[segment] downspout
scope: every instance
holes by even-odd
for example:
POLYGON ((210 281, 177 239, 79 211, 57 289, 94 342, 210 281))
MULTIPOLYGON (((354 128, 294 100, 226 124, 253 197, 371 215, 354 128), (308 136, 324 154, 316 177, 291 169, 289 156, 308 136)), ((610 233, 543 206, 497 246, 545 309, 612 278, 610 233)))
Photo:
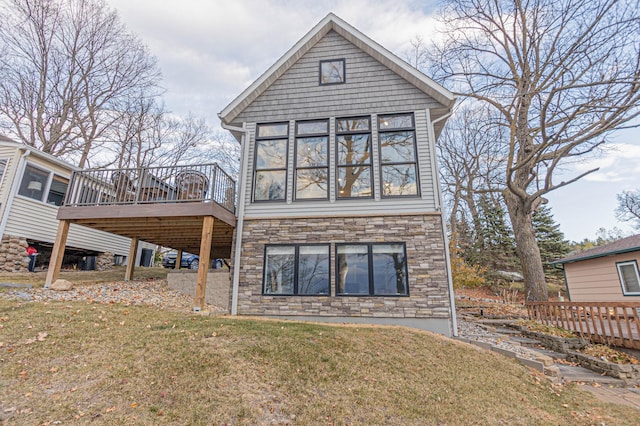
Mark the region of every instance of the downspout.
POLYGON ((18 188, 21 181, 20 177, 22 176, 25 168, 26 161, 26 157, 30 155, 31 151, 26 149, 19 159, 17 167, 13 177, 13 181, 10 192, 6 207, 0 225, 0 240, 4 234, 10 211, 12 207, 16 193, 18 192, 18 188))
POLYGON ((453 337, 458 337, 458 329, 455 305, 455 299, 452 279, 451 262, 449 250, 449 240, 447 234, 446 226, 442 209, 442 195, 440 185, 439 176, 437 170, 435 132, 434 127, 435 123, 446 119, 452 115, 452 112, 431 121, 430 110, 427 108, 426 113, 429 124, 428 129, 431 148, 433 150, 432 161, 433 178, 435 183, 435 189, 437 194, 436 199, 436 209, 440 210, 441 214, 441 224, 443 239, 445 245, 444 249, 447 274, 447 279, 449 290, 449 299, 451 308, 452 320, 452 333, 453 337))
POLYGON ((227 130, 240 132, 243 134, 241 144, 241 158, 238 183, 238 196, 235 246, 233 264, 232 290, 231 315, 237 315, 239 287, 239 282, 240 262, 243 228, 245 203, 246 193, 245 176, 248 165, 248 159, 249 131, 248 129, 227 125, 221 122, 221 127, 227 130))

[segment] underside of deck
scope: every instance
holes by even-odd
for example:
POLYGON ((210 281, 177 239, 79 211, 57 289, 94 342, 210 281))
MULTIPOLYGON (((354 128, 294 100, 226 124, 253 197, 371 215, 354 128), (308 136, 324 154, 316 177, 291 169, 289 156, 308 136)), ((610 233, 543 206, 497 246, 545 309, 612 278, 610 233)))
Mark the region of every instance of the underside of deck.
POLYGON ((214 202, 182 202, 184 203, 162 204, 81 206, 63 207, 59 209, 57 218, 72 223, 148 242, 162 246, 196 254, 200 252, 203 229, 204 217, 214 218, 211 245, 211 256, 215 258, 230 258, 231 248, 236 219, 234 214, 214 202))

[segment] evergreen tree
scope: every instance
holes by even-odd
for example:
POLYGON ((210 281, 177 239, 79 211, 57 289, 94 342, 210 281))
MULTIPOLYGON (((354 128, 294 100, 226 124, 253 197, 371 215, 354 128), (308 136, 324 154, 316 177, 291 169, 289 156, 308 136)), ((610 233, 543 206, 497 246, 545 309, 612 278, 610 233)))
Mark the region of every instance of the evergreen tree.
POLYGON ((479 229, 476 229, 473 255, 470 260, 470 263, 486 267, 491 271, 508 270, 512 270, 518 263, 515 248, 515 244, 513 232, 506 218, 506 213, 502 205, 498 202, 483 194, 478 201, 478 221, 479 229))
POLYGON ((560 225, 556 223, 551 212, 550 208, 546 206, 542 206, 535 211, 532 217, 533 226, 535 231, 536 238, 546 273, 556 271, 549 262, 565 257, 571 250, 571 246, 569 242, 565 240, 564 235, 560 230, 560 225))

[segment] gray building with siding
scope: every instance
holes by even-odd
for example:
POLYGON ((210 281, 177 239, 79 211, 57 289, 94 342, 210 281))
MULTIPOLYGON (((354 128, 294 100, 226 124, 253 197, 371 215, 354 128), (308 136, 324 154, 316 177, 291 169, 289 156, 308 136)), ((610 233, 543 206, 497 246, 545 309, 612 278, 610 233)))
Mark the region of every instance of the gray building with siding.
POLYGON ((242 146, 237 225, 233 257, 232 313, 242 315, 262 315, 301 319, 407 325, 431 330, 448 335, 455 334, 455 313, 449 267, 446 236, 438 186, 435 142, 455 101, 451 93, 333 14, 327 16, 219 114, 223 126, 232 132, 242 146))

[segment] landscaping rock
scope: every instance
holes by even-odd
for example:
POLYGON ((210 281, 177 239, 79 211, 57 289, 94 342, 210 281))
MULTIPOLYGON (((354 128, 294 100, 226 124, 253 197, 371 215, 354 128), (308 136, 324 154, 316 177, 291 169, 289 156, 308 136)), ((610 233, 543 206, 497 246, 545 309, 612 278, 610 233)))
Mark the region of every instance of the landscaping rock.
POLYGON ((50 288, 51 290, 60 291, 69 291, 73 289, 73 283, 67 280, 62 279, 58 279, 52 284, 51 284, 50 288))

